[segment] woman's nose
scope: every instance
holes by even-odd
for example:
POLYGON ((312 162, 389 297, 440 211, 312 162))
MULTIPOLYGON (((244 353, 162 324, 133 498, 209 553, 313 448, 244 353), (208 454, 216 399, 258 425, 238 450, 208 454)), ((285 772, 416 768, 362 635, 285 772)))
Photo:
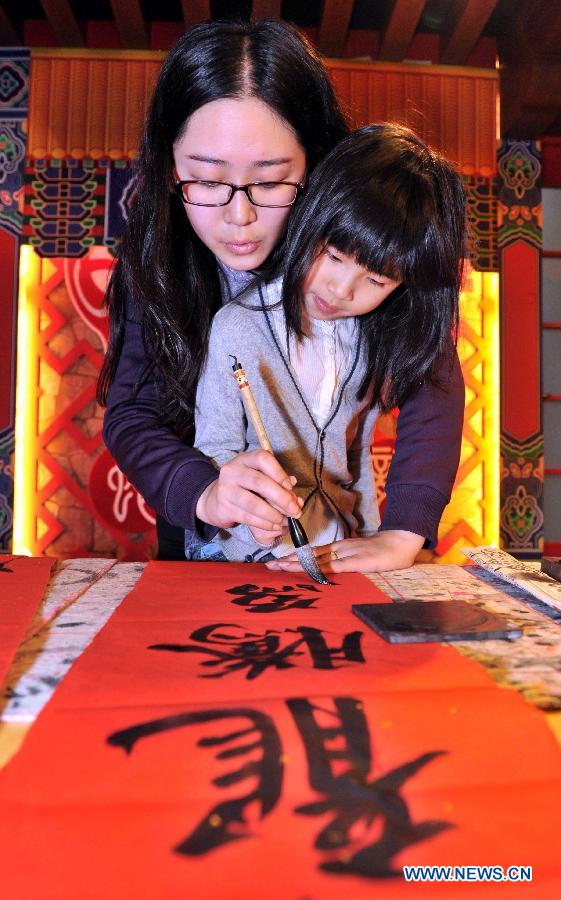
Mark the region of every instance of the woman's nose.
POLYGON ((224 218, 226 222, 238 225, 247 225, 253 223, 257 217, 256 209, 244 192, 240 190, 234 193, 230 202, 224 208, 224 218))

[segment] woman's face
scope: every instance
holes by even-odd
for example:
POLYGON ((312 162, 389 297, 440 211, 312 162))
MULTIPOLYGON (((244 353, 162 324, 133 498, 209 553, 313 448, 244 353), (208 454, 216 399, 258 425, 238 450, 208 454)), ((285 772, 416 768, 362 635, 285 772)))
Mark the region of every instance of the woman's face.
MULTIPOLYGON (((174 163, 178 180, 218 181, 239 185, 262 181, 304 182, 306 163, 305 153, 291 127, 265 104, 256 98, 215 100, 200 108, 190 117, 184 130, 174 146, 174 163)), ((291 207, 271 208, 253 206, 244 192, 236 191, 228 205, 220 207, 204 207, 185 204, 186 214, 195 232, 217 258, 231 268, 245 271, 254 269, 265 261, 279 240, 291 207)))

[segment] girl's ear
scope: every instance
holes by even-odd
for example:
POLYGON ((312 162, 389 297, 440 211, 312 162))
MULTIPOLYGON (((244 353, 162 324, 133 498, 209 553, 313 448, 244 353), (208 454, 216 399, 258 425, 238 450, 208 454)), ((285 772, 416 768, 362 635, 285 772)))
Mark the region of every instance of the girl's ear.
POLYGON ((172 165, 172 176, 170 184, 168 189, 170 193, 176 193, 176 183, 180 180, 176 170, 175 165, 172 165))

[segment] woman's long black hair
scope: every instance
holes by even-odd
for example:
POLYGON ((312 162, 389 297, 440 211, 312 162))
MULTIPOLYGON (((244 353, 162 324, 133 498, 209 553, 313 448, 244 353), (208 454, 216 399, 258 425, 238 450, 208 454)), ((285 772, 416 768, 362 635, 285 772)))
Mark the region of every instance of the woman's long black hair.
POLYGON ((348 136, 316 168, 302 200, 290 220, 287 233, 283 301, 289 330, 302 336, 302 293, 305 277, 326 244, 351 257, 368 270, 403 282, 377 309, 358 318, 367 352, 366 373, 358 395, 362 398, 372 383, 374 390, 373 403, 378 403, 383 412, 400 405, 408 395, 427 380, 437 384, 444 379, 447 359, 451 361, 457 336, 459 291, 461 283, 466 231, 466 203, 462 179, 450 162, 424 144, 415 134, 401 125, 387 124, 369 125, 348 136))
MULTIPOLYGON (((146 377, 155 377, 161 394, 164 417, 185 440, 190 439, 196 386, 206 351, 212 318, 220 303, 220 285, 215 257, 196 235, 187 220, 181 199, 173 192, 173 148, 191 115, 205 104, 219 99, 255 96, 277 113, 294 131, 306 154, 308 172, 348 131, 326 71, 314 50, 294 27, 273 19, 254 22, 207 22, 194 27, 180 39, 165 60, 152 99, 138 160, 138 188, 107 293, 111 327, 109 344, 98 385, 98 401, 104 405, 115 374, 123 345, 127 304, 132 300, 140 312, 148 362, 146 377)), ((272 255, 279 258, 280 248, 272 255)))

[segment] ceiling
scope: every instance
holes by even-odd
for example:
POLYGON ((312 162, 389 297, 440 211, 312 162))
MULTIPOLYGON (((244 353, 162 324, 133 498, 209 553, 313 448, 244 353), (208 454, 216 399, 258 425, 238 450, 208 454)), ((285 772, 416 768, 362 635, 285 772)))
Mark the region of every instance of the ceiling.
POLYGON ((206 18, 239 18, 279 16, 304 29, 326 57, 367 57, 375 60, 399 62, 414 60, 450 65, 474 65, 493 66, 498 56, 501 72, 502 134, 534 138, 544 133, 561 134, 561 2, 557 0, 353 0, 209 0, 0 0, 0 46, 97 47, 135 49, 167 49, 184 29, 206 18))

